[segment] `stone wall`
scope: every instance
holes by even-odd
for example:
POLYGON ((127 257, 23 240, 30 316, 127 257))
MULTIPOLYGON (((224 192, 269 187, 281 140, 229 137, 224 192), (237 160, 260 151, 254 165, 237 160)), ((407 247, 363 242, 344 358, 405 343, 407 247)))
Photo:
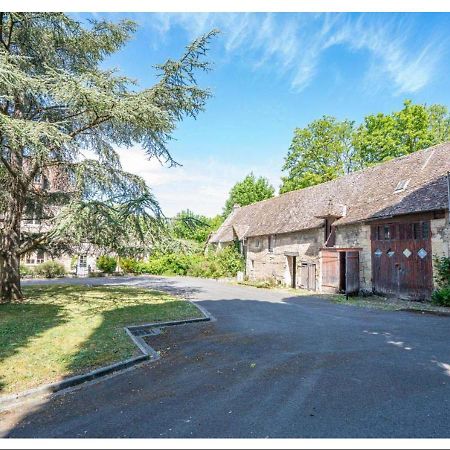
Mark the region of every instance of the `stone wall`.
POLYGON ((436 267, 434 260, 435 257, 450 257, 450 233, 449 216, 447 212, 444 218, 432 220, 430 225, 431 229, 431 239, 433 258, 433 272, 435 278, 437 274, 436 267))
MULTIPOLYGON (((300 264, 305 263, 316 264, 316 289, 321 290, 320 249, 324 247, 324 228, 315 229, 277 235, 274 239, 273 252, 269 252, 268 245, 268 236, 252 237, 247 239, 247 250, 246 273, 250 280, 260 280, 275 278, 280 284, 291 285, 292 269, 292 258, 285 253, 298 253, 297 260, 297 286, 299 282, 300 264)), ((362 290, 371 291, 372 287, 371 272, 371 258, 370 225, 356 224, 336 228, 336 248, 361 248, 360 257, 360 284, 362 290)))
POLYGON ((268 236, 252 237, 247 239, 247 260, 246 273, 250 279, 259 280, 274 278, 280 283, 290 285, 292 266, 292 259, 284 253, 298 253, 297 259, 297 263, 306 262, 316 264, 316 282, 318 285, 319 273, 319 251, 323 243, 323 228, 319 228, 298 232, 288 233, 274 236, 273 248, 273 252, 269 252, 268 243, 268 236))
POLYGON ((336 227, 336 248, 362 248, 359 255, 360 271, 360 287, 361 291, 372 292, 372 276, 371 253, 371 248, 370 225, 358 224, 336 227))

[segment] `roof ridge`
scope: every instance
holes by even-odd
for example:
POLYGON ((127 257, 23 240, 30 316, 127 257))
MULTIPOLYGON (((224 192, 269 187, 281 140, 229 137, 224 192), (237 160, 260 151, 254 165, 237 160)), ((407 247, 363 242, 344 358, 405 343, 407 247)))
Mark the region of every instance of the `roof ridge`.
POLYGON ((396 157, 389 160, 379 162, 367 167, 350 172, 347 174, 338 177, 332 180, 325 181, 325 182, 310 186, 294 190, 279 194, 273 197, 255 202, 241 207, 238 209, 242 210, 249 207, 280 198, 300 191, 303 191, 318 187, 319 186, 327 185, 331 184, 348 177, 349 178, 355 175, 368 172, 377 169, 382 166, 398 161, 405 159, 410 158, 419 154, 436 148, 441 146, 450 145, 450 140, 442 143, 434 145, 433 146, 418 150, 414 152, 396 157))

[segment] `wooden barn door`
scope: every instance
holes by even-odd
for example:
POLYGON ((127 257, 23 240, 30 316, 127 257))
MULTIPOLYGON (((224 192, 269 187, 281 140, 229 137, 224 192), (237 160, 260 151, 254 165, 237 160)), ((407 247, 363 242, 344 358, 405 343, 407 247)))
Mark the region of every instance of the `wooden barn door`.
POLYGON ((322 264, 321 268, 322 272, 322 288, 327 291, 338 291, 340 286, 340 257, 338 251, 328 250, 322 250, 321 257, 322 255, 322 264))
POLYGON ((377 225, 373 225, 371 230, 372 252, 373 288, 376 293, 386 294, 416 300, 422 300, 430 297, 433 288, 431 234, 429 221, 403 222, 377 225))
POLYGON ((345 294, 351 294, 358 293, 360 288, 359 258, 359 251, 345 251, 345 294))
POLYGON ((300 268, 299 287, 309 290, 314 291, 316 290, 316 265, 311 263, 302 262, 300 268))

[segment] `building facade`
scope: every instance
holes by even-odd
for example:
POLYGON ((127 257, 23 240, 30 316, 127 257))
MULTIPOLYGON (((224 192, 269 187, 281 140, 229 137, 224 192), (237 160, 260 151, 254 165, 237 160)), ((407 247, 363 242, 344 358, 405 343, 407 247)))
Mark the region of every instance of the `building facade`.
POLYGON ((449 194, 450 144, 447 143, 398 158, 320 185, 288 193, 241 208, 236 207, 218 231, 210 237, 209 244, 220 247, 239 241, 246 260, 246 274, 249 279, 260 280, 271 278, 284 285, 313 291, 353 293, 358 292, 375 293, 416 300, 428 299, 434 287, 435 257, 449 256, 450 229, 449 222, 449 194))

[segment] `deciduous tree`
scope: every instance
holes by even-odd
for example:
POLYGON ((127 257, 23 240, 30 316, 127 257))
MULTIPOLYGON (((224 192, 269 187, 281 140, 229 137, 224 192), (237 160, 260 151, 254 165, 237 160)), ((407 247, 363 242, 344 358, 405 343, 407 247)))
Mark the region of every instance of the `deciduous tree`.
POLYGON ((288 174, 282 177, 281 193, 303 188, 325 182, 348 173, 352 170, 352 162, 353 152, 352 145, 353 123, 347 120, 340 122, 335 117, 326 116, 314 121, 304 128, 297 128, 294 132, 294 136, 282 169, 288 174))
POLYGON ((234 205, 244 206, 263 200, 273 197, 275 191, 273 187, 269 182, 267 178, 262 177, 256 178, 254 174, 250 173, 241 181, 236 183, 231 189, 223 211, 224 217, 228 216, 232 210, 234 205))

